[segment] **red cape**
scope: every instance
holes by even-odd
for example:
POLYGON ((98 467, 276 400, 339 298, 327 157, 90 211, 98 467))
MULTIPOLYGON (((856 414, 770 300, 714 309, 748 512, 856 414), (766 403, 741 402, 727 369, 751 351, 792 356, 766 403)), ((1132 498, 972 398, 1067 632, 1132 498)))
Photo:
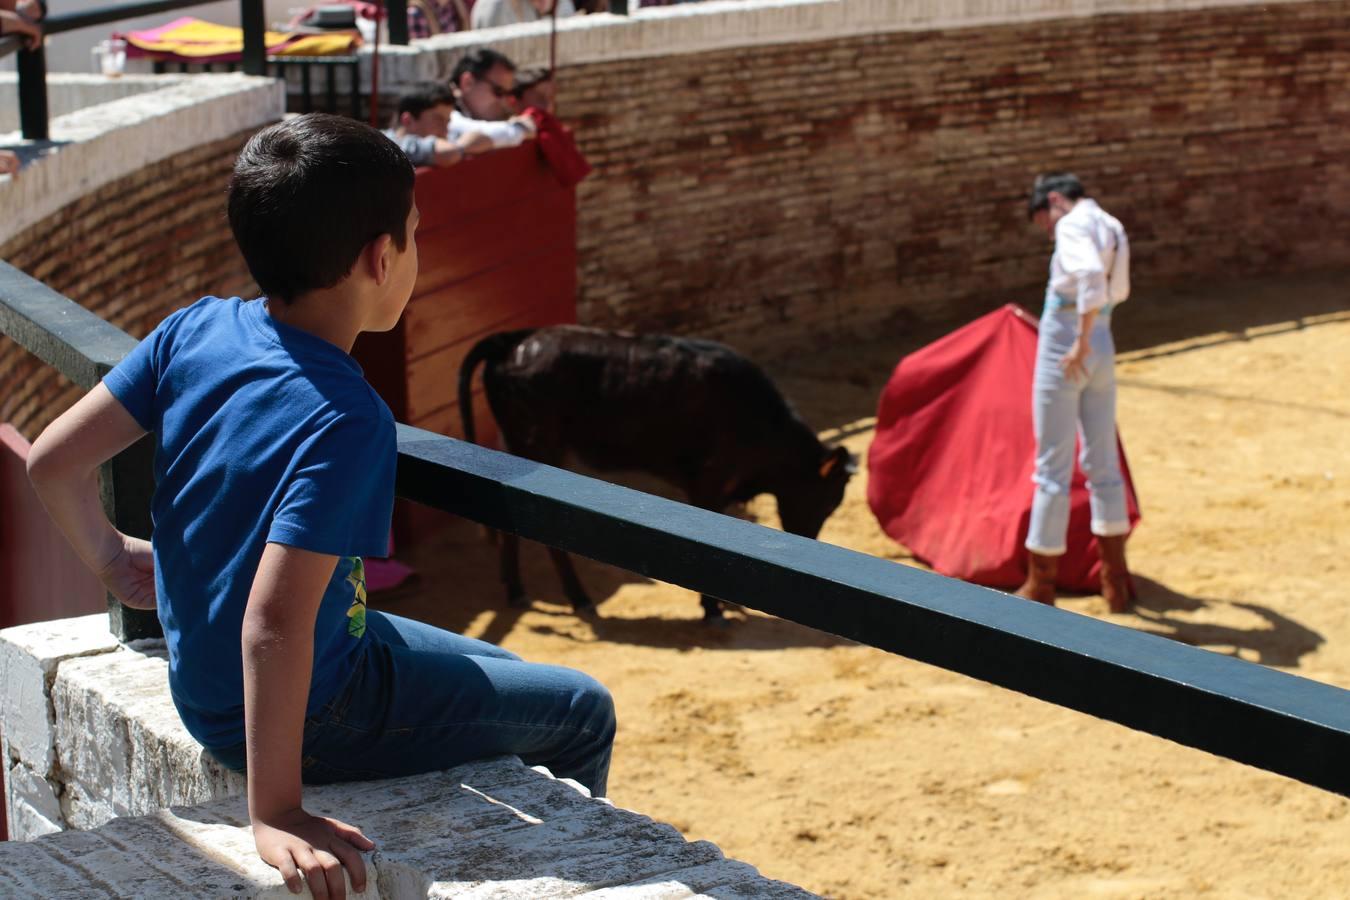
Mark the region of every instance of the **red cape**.
MULTIPOLYGON (((901 360, 881 396, 875 436, 869 452, 868 502, 883 530, 940 574, 994 587, 1018 587, 1027 573, 1024 550, 1034 486, 1031 480, 1035 450, 1031 411, 1031 393, 1037 341, 1036 319, 1010 303, 901 360)), ((1101 584, 1097 545, 1089 530, 1090 514, 1084 475, 1075 463, 1066 553, 1060 561, 1058 584, 1063 589, 1096 592, 1101 584)), ((1141 515, 1122 446, 1120 452, 1132 529, 1141 515)))

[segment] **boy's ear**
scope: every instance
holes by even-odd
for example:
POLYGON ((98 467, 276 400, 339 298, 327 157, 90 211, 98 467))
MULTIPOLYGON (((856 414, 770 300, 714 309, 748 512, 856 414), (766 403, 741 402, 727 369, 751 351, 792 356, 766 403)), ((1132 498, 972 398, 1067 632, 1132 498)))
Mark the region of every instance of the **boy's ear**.
POLYGON ((395 247, 391 235, 387 234, 381 234, 369 243, 362 255, 368 269, 368 273, 376 285, 383 285, 390 275, 395 247))

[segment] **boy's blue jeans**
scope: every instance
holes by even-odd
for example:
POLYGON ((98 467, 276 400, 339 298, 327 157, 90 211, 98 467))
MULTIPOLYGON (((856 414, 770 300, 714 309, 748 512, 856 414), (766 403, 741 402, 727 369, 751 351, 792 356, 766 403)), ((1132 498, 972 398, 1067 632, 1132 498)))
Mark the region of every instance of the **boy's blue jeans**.
POLYGON ((1037 447, 1034 476, 1035 488, 1026 549, 1042 555, 1055 556, 1065 553, 1076 437, 1081 437, 1080 463, 1087 479, 1091 510, 1091 532, 1100 536, 1122 535, 1130 530, 1116 437, 1116 387, 1114 363, 1115 351, 1108 310, 1098 316, 1090 333, 1086 380, 1067 377, 1060 364, 1076 337, 1079 316, 1074 306, 1050 292, 1040 324, 1033 387, 1033 419, 1037 447))
MULTIPOLYGON (((367 645, 348 682, 318 714, 306 719, 302 752, 302 780, 308 784, 398 777, 447 768, 471 760, 503 754, 518 755, 527 765, 544 765, 556 776, 574 779, 589 788, 594 796, 604 796, 616 724, 612 699, 606 689, 591 677, 566 668, 525 662, 499 647, 404 618, 371 610, 367 612, 367 645)), ((241 771, 247 761, 243 745, 211 752, 226 766, 241 771)))

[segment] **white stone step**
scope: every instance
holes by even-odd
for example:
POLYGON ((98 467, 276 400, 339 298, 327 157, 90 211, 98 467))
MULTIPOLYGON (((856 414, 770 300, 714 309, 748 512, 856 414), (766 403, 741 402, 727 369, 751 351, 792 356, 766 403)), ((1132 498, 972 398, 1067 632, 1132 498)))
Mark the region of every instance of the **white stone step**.
MULTIPOLYGON (((378 846, 368 857, 369 885, 363 897, 396 898, 591 898, 609 900, 650 900, 691 897, 804 898, 814 896, 792 885, 763 878, 748 864, 726 859, 710 842, 687 842, 675 828, 587 796, 584 791, 507 756, 412 778, 308 788, 305 801, 312 812, 335 816, 361 828, 378 846)), ((291 898, 277 872, 257 858, 241 796, 192 807, 178 807, 146 816, 116 819, 93 831, 68 831, 31 841, 0 844, 0 896, 128 897, 155 900, 186 897, 291 898)))

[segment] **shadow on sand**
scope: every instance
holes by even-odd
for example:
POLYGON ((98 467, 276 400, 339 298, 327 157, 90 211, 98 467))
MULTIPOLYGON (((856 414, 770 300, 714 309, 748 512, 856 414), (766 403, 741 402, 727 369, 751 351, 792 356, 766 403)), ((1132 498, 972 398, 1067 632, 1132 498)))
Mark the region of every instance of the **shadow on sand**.
POLYGON ((573 557, 580 580, 597 606, 596 614, 581 616, 573 613, 546 553, 540 545, 522 540, 521 571, 530 605, 523 608, 507 605, 498 574, 498 547, 471 523, 458 523, 402 557, 419 575, 398 588, 371 594, 371 603, 375 608, 499 644, 518 628, 578 641, 598 641, 674 649, 774 650, 795 647, 827 647, 849 642, 784 620, 730 608, 722 625, 704 625, 698 594, 687 590, 687 619, 662 616, 621 617, 606 611, 606 601, 626 585, 656 583, 640 575, 581 557, 573 557))
POLYGON ((1297 668, 1303 656, 1318 649, 1326 640, 1322 635, 1271 609, 1251 603, 1195 597, 1180 593, 1152 579, 1135 574, 1134 578, 1139 595, 1134 611, 1140 622, 1133 625, 1136 629, 1216 652, 1249 658, 1242 650, 1255 652, 1255 661, 1264 665, 1297 668), (1201 618, 1226 609, 1242 610, 1261 619, 1266 627, 1243 628, 1192 619, 1191 615, 1201 618))

